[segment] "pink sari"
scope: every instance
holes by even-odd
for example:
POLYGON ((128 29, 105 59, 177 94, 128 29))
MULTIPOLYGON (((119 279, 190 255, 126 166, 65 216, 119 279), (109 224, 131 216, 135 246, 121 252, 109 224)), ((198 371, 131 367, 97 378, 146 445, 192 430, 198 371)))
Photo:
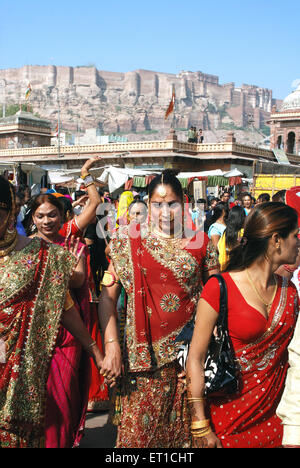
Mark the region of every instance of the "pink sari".
MULTIPOLYGON (((88 399, 88 394, 90 379, 90 366, 89 359, 83 351, 81 346, 78 342, 64 327, 60 327, 50 366, 49 376, 47 383, 46 420, 45 434, 46 438, 45 444, 46 448, 70 448, 78 446, 83 435, 88 399)), ((90 309, 88 283, 88 278, 80 289, 70 291, 75 305, 78 309, 85 324, 90 332, 90 309)), ((66 239, 60 236, 55 243, 63 246, 66 239)), ((78 247, 79 251, 82 245, 82 243, 78 247)))

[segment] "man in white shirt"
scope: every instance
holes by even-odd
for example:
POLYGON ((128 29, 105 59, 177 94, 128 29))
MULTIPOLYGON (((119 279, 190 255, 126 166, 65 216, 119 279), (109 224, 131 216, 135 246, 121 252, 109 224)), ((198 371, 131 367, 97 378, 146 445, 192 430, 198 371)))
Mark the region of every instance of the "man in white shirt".
POLYGON ((295 447, 300 448, 300 319, 298 318, 293 338, 288 348, 289 352, 289 361, 290 367, 288 371, 287 376, 284 393, 277 409, 277 414, 283 423, 284 427, 282 445, 288 447, 295 447))

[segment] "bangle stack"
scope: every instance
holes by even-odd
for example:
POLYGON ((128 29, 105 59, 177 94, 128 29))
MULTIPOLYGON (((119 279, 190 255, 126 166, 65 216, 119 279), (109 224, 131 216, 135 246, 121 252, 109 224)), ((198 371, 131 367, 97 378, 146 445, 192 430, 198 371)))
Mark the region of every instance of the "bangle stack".
POLYGON ((84 182, 84 184, 86 188, 93 184, 94 184, 94 180, 90 173, 88 173, 84 175, 81 175, 81 177, 84 182))
POLYGON ((190 397, 186 399, 188 400, 187 401, 192 403, 193 404, 195 402, 200 402, 205 401, 206 398, 204 397, 190 397))
POLYGON ((191 433, 194 438, 200 438, 204 437, 210 433, 212 432, 212 430, 210 426, 210 421, 209 419, 205 419, 207 420, 193 421, 191 424, 191 433))

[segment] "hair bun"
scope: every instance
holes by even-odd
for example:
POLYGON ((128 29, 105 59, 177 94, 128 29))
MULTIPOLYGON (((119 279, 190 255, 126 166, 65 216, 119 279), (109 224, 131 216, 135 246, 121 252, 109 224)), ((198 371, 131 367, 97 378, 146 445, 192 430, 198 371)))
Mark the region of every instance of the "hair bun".
POLYGON ((176 177, 179 173, 179 171, 175 169, 169 168, 167 169, 166 169, 162 171, 162 175, 167 176, 176 177))

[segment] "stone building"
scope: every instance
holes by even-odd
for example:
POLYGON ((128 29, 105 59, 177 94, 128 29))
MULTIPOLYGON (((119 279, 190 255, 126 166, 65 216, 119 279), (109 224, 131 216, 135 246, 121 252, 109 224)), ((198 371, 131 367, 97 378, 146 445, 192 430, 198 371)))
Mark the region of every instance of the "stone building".
POLYGON ((271 136, 270 140, 272 149, 282 149, 288 154, 293 154, 300 155, 300 84, 297 89, 287 96, 283 101, 282 105, 278 111, 277 111, 276 107, 273 107, 269 123, 271 130, 271 136))
POLYGON ((51 122, 47 120, 38 118, 31 113, 22 111, 18 111, 15 115, 5 117, 0 119, 0 149, 11 149, 35 147, 39 147, 50 146, 51 142, 51 122))

